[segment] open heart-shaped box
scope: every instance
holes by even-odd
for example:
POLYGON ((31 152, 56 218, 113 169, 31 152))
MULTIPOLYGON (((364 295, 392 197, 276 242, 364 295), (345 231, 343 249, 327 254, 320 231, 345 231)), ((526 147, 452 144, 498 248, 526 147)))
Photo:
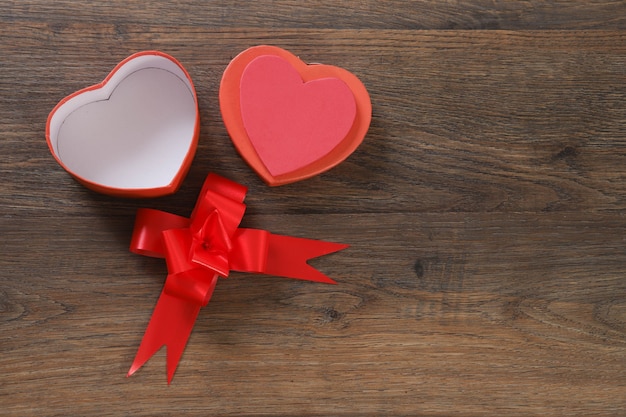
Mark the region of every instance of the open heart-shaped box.
POLYGON ((50 113, 46 127, 46 139, 51 152, 59 164, 82 184, 91 189, 106 194, 124 197, 155 197, 173 193, 178 189, 188 170, 196 150, 199 133, 199 118, 198 103, 194 86, 188 73, 178 61, 166 54, 156 51, 145 51, 134 54, 117 65, 103 82, 78 91, 61 100, 50 113))

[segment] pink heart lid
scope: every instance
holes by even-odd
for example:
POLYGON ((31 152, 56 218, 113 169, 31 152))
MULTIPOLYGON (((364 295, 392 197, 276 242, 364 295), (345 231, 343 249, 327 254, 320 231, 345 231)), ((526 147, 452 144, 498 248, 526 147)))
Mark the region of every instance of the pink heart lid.
POLYGON ((356 104, 354 96, 348 85, 339 78, 320 78, 304 83, 299 73, 286 59, 273 55, 264 55, 256 58, 249 63, 243 72, 240 84, 240 104, 243 123, 252 145, 268 170, 274 177, 289 173, 323 158, 342 142, 352 127, 356 116, 356 104))
POLYGON ((51 152, 59 164, 82 184, 91 189, 106 194, 125 197, 154 197, 175 193, 188 171, 197 147, 199 132, 199 118, 198 103, 194 86, 188 73, 178 61, 166 54, 156 51, 145 51, 134 54, 117 65, 103 82, 76 92, 61 100, 50 113, 46 127, 46 139, 51 152))
POLYGON ((247 49, 235 57, 226 68, 221 81, 219 95, 222 118, 232 141, 240 155, 269 186, 279 186, 303 180, 325 172, 342 162, 353 153, 363 140, 371 122, 372 108, 369 94, 363 84, 355 75, 340 67, 320 64, 307 64, 297 56, 281 48, 268 45, 259 45, 247 49))

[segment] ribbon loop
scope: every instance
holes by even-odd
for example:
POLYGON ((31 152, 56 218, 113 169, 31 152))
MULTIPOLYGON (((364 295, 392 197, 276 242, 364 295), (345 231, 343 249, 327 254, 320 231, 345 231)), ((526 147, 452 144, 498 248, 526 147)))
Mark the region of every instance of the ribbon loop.
POLYGON ((169 274, 128 375, 133 374, 155 353, 165 344, 168 348, 167 366, 168 383, 170 383, 200 308, 208 303, 219 277, 227 277, 231 270, 237 271, 269 274, 291 278, 330 283, 335 282, 306 263, 310 259, 344 249, 347 245, 307 239, 276 235, 264 230, 238 228, 246 209, 243 203, 247 189, 242 185, 213 174, 208 174, 190 219, 152 209, 138 209, 130 248, 132 252, 148 256, 165 257, 169 274))
POLYGON ((231 269, 235 271, 246 272, 262 273, 266 272, 269 248, 269 244, 271 233, 265 230, 240 228, 234 236, 233 245, 233 251, 239 255, 233 258, 231 264, 231 269))
POLYGON ((191 261, 196 264, 207 268, 224 277, 228 276, 230 270, 228 257, 229 257, 232 247, 231 239, 225 228, 218 210, 214 210, 209 213, 200 230, 194 234, 190 254, 191 261))

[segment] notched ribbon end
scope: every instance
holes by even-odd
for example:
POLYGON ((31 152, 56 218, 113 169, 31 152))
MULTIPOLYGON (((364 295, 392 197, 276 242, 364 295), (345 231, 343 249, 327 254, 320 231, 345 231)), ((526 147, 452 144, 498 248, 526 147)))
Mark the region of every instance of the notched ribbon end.
MULTIPOLYGON (((177 367, 177 365, 182 355, 182 351, 178 352, 171 352, 169 348, 165 344, 166 348, 166 359, 167 367, 166 371, 167 377, 167 381, 168 385, 170 385, 177 367)), ((145 354, 140 358, 138 353, 128 372, 127 373, 126 378, 130 377, 138 371, 162 346, 154 352, 147 356, 145 354)))
POLYGON ((309 264, 310 260, 316 258, 346 249, 350 245, 317 240, 279 235, 272 235, 270 241, 268 253, 268 260, 265 272, 272 275, 296 279, 332 284, 336 284, 336 282, 326 275, 309 264))

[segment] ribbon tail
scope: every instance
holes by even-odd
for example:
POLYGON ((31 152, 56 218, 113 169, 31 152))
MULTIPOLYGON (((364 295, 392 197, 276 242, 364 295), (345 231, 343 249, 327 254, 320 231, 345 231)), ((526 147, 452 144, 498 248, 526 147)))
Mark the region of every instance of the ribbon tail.
POLYGON ((264 272, 271 275, 279 276, 325 283, 336 284, 336 282, 318 270, 308 264, 307 261, 314 258, 339 251, 349 247, 349 245, 317 240, 280 235, 270 234, 267 258, 267 264, 264 272))
MULTIPOLYGON (((167 351, 167 373, 168 385, 172 379, 189 337, 201 306, 197 303, 190 302, 169 294, 164 290, 161 294, 153 313, 134 360, 126 376, 131 376, 149 360, 165 344, 167 351)), ((213 279, 217 280, 217 276, 213 279)))

